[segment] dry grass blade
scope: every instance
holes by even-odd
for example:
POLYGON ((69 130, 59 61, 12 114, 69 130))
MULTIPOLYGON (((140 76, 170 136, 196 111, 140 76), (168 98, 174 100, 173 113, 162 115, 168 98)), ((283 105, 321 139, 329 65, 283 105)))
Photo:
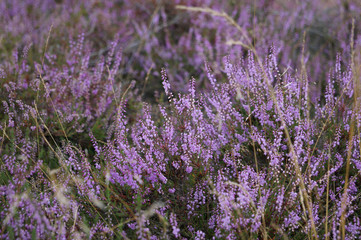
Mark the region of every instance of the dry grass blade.
POLYGON ((41 59, 42 66, 41 64, 42 68, 44 66, 44 62, 45 56, 47 50, 50 37, 53 26, 53 24, 52 24, 49 30, 49 31, 46 42, 43 53, 42 60, 41 59))
POLYGON ((236 28, 241 33, 243 38, 245 39, 247 43, 244 45, 249 49, 253 49, 252 40, 250 39, 253 39, 249 37, 246 30, 239 25, 233 18, 226 13, 217 11, 210 8, 202 7, 193 7, 182 5, 178 5, 177 4, 176 9, 183 10, 198 12, 206 13, 212 15, 212 16, 221 17, 223 18, 229 23, 236 28))
POLYGON ((349 138, 348 143, 348 147, 346 165, 345 181, 344 188, 341 205, 341 213, 340 228, 341 236, 342 240, 346 239, 346 209, 348 204, 347 201, 349 183, 350 165, 350 161, 352 153, 353 143, 356 125, 359 133, 358 125, 359 125, 357 120, 358 114, 358 105, 360 90, 360 78, 359 71, 356 70, 361 67, 355 65, 354 37, 355 22, 354 18, 352 22, 351 41, 351 60, 353 76, 354 91, 353 100, 354 98, 353 109, 354 113, 351 118, 349 138))
POLYGON ((330 168, 331 150, 331 140, 330 142, 330 146, 329 148, 327 169, 327 177, 326 194, 327 192, 326 199, 326 209, 325 226, 325 230, 326 240, 330 239, 329 238, 328 227, 328 222, 329 200, 329 190, 330 192, 329 186, 330 172, 330 168))

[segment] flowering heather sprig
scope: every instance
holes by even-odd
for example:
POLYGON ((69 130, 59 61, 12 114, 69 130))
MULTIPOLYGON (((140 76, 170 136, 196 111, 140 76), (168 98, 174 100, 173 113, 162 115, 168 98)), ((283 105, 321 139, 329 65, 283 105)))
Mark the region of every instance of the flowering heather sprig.
POLYGON ((170 85, 167 74, 165 68, 162 68, 161 72, 162 80, 163 87, 167 96, 168 96, 169 100, 172 98, 172 94, 170 90, 170 85))
POLYGON ((178 224, 176 219, 176 215, 173 213, 171 213, 169 219, 170 224, 172 228, 172 234, 177 238, 181 237, 180 236, 179 231, 180 233, 179 227, 178 229, 178 224))

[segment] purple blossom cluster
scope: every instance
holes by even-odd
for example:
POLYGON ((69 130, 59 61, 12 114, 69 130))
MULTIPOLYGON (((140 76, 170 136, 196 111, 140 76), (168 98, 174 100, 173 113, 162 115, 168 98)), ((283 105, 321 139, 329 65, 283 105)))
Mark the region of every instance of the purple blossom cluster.
POLYGON ((360 4, 356 1, 304 1, 298 4, 285 1, 215 1, 209 0, 141 1, 3 0, 0 4, 0 28, 0 73, 0 227, 0 239, 273 239, 361 239, 360 173, 361 169, 361 65, 360 4))

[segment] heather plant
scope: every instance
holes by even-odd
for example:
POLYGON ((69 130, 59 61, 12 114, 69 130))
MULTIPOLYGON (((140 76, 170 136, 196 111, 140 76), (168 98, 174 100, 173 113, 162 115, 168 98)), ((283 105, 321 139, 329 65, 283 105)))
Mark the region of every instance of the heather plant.
POLYGON ((10 24, 1 35, 5 40, 0 53, 1 101, 0 126, 0 199, 1 239, 295 239, 357 239, 361 237, 359 175, 361 168, 360 119, 360 57, 359 7, 356 2, 342 2, 339 15, 335 14, 335 22, 350 24, 333 34, 339 25, 327 30, 317 24, 328 21, 334 15, 329 12, 333 5, 307 1, 297 5, 281 2, 244 2, 237 4, 231 1, 151 1, 93 2, 63 1, 4 1, 1 6, 5 13, 0 22, 10 24), (69 17, 75 24, 62 26, 60 22, 69 17), (296 5, 295 13, 284 10, 296 5), (124 19, 118 27, 113 23, 124 19), (292 33, 297 36, 285 39, 292 33))

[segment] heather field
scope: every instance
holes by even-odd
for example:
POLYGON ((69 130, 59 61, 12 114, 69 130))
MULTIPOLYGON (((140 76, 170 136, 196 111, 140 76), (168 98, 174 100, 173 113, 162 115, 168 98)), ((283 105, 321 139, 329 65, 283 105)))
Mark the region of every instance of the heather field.
POLYGON ((266 240, 297 239, 361 239, 361 0, 355 0, 109 0, 0 0, 0 239, 196 239, 258 239, 266 240))

